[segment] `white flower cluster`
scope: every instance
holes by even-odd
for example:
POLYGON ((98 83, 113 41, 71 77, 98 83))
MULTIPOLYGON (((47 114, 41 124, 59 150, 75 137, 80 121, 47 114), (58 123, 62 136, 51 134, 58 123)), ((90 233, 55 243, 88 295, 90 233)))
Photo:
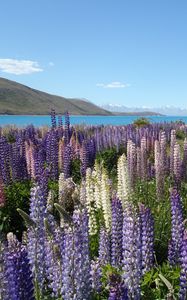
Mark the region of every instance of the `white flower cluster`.
POLYGON ((94 197, 94 184, 92 176, 92 172, 90 168, 89 167, 86 171, 86 181, 85 185, 86 189, 86 205, 88 213, 89 219, 89 233, 90 235, 94 235, 97 233, 97 229, 96 212, 96 205, 94 197))
POLYGON ((119 157, 117 167, 117 195, 122 202, 123 206, 123 208, 128 199, 129 195, 129 189, 130 191, 129 184, 128 167, 126 156, 127 155, 123 154, 119 157))
POLYGON ((96 217, 97 212, 102 211, 103 213, 104 220, 106 229, 110 232, 111 226, 111 191, 109 178, 107 173, 105 169, 100 165, 96 162, 93 171, 89 168, 87 169, 86 174, 85 188, 86 192, 86 206, 88 211, 89 217, 89 231, 90 235, 93 235, 97 233, 98 229, 96 217))
POLYGON ((109 178, 107 173, 105 169, 102 170, 101 185, 101 193, 102 207, 105 224, 107 231, 110 231, 111 225, 111 196, 109 178))

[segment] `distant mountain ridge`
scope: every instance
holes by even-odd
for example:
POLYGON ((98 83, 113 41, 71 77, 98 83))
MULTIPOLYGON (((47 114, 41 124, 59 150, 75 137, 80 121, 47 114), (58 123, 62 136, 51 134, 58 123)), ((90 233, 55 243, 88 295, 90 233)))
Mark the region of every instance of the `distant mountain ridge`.
POLYGON ((55 109, 57 113, 62 114, 66 111, 73 115, 112 115, 112 113, 107 111, 103 108, 99 107, 85 99, 72 99, 59 96, 53 95, 40 91, 10 80, 0 77, 0 114, 21 115, 44 115, 50 113, 51 109, 55 109))
POLYGON ((187 116, 187 109, 173 106, 154 107, 153 108, 143 107, 127 107, 123 105, 115 104, 104 104, 106 105, 102 105, 101 107, 107 110, 112 112, 127 113, 138 113, 143 111, 146 112, 154 112, 155 114, 159 114, 171 116, 175 115, 180 116, 187 116))
POLYGON ((157 115, 157 113, 143 109, 129 109, 124 106, 116 105, 108 105, 101 107, 94 104, 90 101, 83 98, 79 99, 73 98, 67 98, 51 94, 41 91, 32 88, 16 82, 0 77, 0 114, 19 115, 46 115, 50 113, 53 108, 59 114, 63 114, 67 111, 72 115, 122 115, 126 116, 131 115, 145 116, 148 115, 157 115))

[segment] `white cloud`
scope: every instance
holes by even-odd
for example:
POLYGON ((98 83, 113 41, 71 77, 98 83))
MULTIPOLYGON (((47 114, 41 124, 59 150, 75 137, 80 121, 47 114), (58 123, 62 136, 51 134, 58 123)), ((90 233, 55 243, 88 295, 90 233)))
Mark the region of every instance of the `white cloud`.
POLYGON ((49 62, 49 66, 53 67, 54 65, 54 63, 53 62, 49 62))
POLYGON ((130 86, 131 85, 127 83, 123 83, 116 81, 112 82, 107 84, 101 83, 96 84, 96 86, 106 88, 125 88, 130 86))
POLYGON ((0 71, 11 74, 20 75, 25 74, 29 74, 37 72, 42 72, 43 70, 36 61, 25 60, 7 59, 0 59, 0 71))

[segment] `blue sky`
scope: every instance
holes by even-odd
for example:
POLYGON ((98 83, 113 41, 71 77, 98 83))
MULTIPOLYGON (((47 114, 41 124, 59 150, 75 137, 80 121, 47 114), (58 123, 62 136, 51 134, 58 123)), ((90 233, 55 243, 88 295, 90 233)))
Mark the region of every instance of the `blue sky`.
POLYGON ((187 99, 187 0, 70 0, 34 0, 30 1, 20 0, 2 0, 0 12, 0 34, 1 38, 0 51, 0 77, 5 77, 44 91, 67 97, 73 97, 86 98, 97 104, 107 103, 122 104, 129 106, 146 106, 151 107, 169 105, 185 107, 187 99))

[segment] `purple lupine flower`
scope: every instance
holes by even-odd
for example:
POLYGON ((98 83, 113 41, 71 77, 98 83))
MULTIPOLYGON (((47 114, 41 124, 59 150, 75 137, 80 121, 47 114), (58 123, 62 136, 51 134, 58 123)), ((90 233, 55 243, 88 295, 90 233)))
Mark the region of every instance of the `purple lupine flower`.
POLYGON ((180 145, 176 143, 174 147, 174 177, 176 184, 179 184, 181 179, 181 171, 182 163, 180 149, 180 145))
POLYGON ((34 162, 35 176, 37 177, 42 175, 45 171, 45 158, 44 151, 41 146, 38 146, 37 152, 36 149, 33 154, 34 162))
POLYGON ((62 278, 61 263, 60 258, 58 254, 60 251, 57 244, 54 242, 53 238, 46 240, 45 246, 46 260, 46 272, 47 278, 49 282, 48 283, 49 288, 52 289, 52 293, 55 297, 59 297, 60 295, 61 290, 62 286, 62 278))
POLYGON ((185 180, 187 180, 187 139, 185 139, 184 142, 184 149, 183 164, 183 180, 187 181, 185 180))
POLYGON ((137 176, 140 180, 141 176, 141 151, 140 147, 137 147, 136 154, 137 158, 136 156, 137 167, 136 174, 137 172, 137 176))
POLYGON ((0 299, 6 299, 6 295, 9 293, 5 290, 8 288, 5 275, 6 270, 5 267, 5 261, 6 249, 4 241, 3 241, 0 236, 0 299))
POLYGON ((62 115, 58 115, 58 127, 61 128, 63 126, 62 115))
POLYGON ((15 146, 15 154, 16 172, 17 178, 15 179, 20 180, 27 179, 28 177, 28 175, 26 165, 25 145, 25 142, 23 137, 22 136, 18 136, 16 139, 15 146))
POLYGON ((76 292, 75 289, 76 289, 74 281, 74 239, 73 232, 72 228, 67 228, 64 237, 64 246, 63 265, 63 284, 61 292, 62 295, 64 300, 70 300, 74 299, 74 296, 76 292))
POLYGON ((81 160, 81 175, 84 176, 86 175, 86 170, 89 164, 88 163, 88 151, 86 142, 83 142, 82 147, 80 154, 81 160))
POLYGON ((46 216, 46 206, 47 202, 44 196, 44 192, 41 186, 36 186, 31 189, 30 217, 36 225, 28 228, 28 255, 30 263, 32 267, 34 280, 37 281, 41 291, 44 285, 45 277, 45 238, 45 234, 44 219, 46 216))
POLYGON ((43 170, 43 168, 38 172, 40 173, 36 179, 36 184, 41 188, 43 195, 43 204, 46 208, 47 203, 48 191, 48 187, 49 173, 49 169, 47 168, 43 170))
POLYGON ((65 126, 64 135, 64 139, 65 145, 69 144, 70 138, 70 120, 68 110, 65 114, 65 126))
POLYGON ((111 239, 111 262, 112 266, 116 267, 120 267, 122 262, 122 238, 123 218, 123 213, 122 204, 120 200, 116 198, 115 197, 112 201, 112 220, 111 239))
POLYGON ((81 212, 77 209, 78 210, 75 210, 73 215, 74 231, 74 236, 75 256, 75 260, 74 262, 76 267, 75 272, 76 295, 76 299, 78 300, 85 299, 89 299, 90 297, 91 289, 90 266, 89 250, 88 229, 88 218, 86 210, 85 210, 81 212))
POLYGON ((132 204, 128 203, 124 208, 123 229, 123 259, 122 264, 123 274, 122 274, 124 281, 125 285, 128 290, 128 295, 130 299, 135 299, 140 300, 140 282, 142 274, 142 259, 141 250, 142 252, 141 245, 141 234, 140 219, 132 204))
POLYGON ((86 212, 80 212, 79 210, 75 210, 73 216, 73 223, 72 227, 65 228, 64 242, 63 261, 63 281, 62 294, 64 300, 71 300, 75 299, 80 300, 85 299, 89 299, 91 290, 90 265, 89 253, 88 232, 88 221, 86 212))
POLYGON ((168 255, 168 259, 171 265, 173 265, 177 263, 179 263, 182 240, 184 232, 183 218, 182 213, 182 206, 181 199, 176 189, 174 188, 171 192, 170 200, 171 202, 171 240, 169 244, 168 255))
POLYGON ((19 259, 18 242, 15 238, 11 232, 7 236, 8 243, 8 247, 7 247, 4 259, 5 259, 5 270, 6 286, 6 290, 7 294, 5 299, 8 300, 8 299, 13 300, 19 300, 19 272, 18 265, 19 259))
POLYGON ((60 140, 63 136, 64 131, 63 128, 63 124, 62 115, 58 115, 58 136, 60 140))
POLYGON ((5 275, 7 288, 6 289, 7 292, 4 299, 7 300, 18 300, 25 299, 34 300, 34 287, 33 285, 29 262, 26 251, 25 247, 20 244, 13 235, 12 233, 9 233, 7 237, 8 241, 8 246, 5 255, 5 275))
POLYGON ((146 139, 144 136, 141 140, 141 178, 142 180, 146 180, 147 178, 147 152, 146 139))
POLYGON ((161 164, 160 155, 161 151, 160 148, 160 144, 158 140, 155 140, 154 154, 155 158, 155 165, 154 163, 155 171, 156 185, 156 189, 157 199, 160 200, 163 196, 164 189, 163 178, 163 169, 161 164))
POLYGON ((171 130, 171 134, 170 147, 170 174, 173 175, 174 173, 174 147, 176 143, 176 132, 173 128, 173 130, 171 130))
POLYGON ((19 165, 17 157, 18 155, 18 148, 16 147, 16 143, 14 143, 9 146, 10 160, 10 164, 11 170, 12 180, 15 181, 19 179, 19 165))
POLYGON ((145 207, 143 204, 140 204, 139 207, 140 217, 141 225, 142 245, 142 272, 143 274, 147 272, 153 267, 154 257, 154 233, 153 218, 150 209, 145 207))
POLYGON ((167 160, 166 145, 167 147, 166 135, 164 131, 161 131, 160 134, 160 140, 159 138, 160 144, 160 158, 159 158, 161 163, 162 173, 163 176, 165 176, 168 170, 167 171, 168 167, 167 164, 167 160))
POLYGON ((4 207, 5 205, 6 200, 4 190, 4 186, 1 176, 0 178, 0 208, 4 207))
POLYGON ((90 270, 91 280, 92 290, 98 293, 100 293, 102 289, 102 284, 101 280, 102 276, 102 269, 100 260, 98 258, 96 259, 91 261, 91 272, 90 270))
POLYGON ((54 179, 58 179, 58 140, 57 131, 56 131, 53 129, 49 132, 48 133, 46 141, 46 159, 47 163, 50 168, 50 171, 51 177, 54 181, 54 179))
POLYGON ((10 181, 10 171, 9 154, 9 148, 10 148, 5 137, 1 137, 0 140, 0 174, 3 180, 3 183, 8 184, 10 181))
POLYGON ((105 265, 110 263, 111 252, 110 249, 110 238, 109 234, 105 228, 103 226, 100 230, 99 245, 99 259, 102 265, 105 265))
POLYGON ((91 264, 90 260, 89 245, 89 228, 88 221, 89 223, 87 211, 84 209, 82 212, 82 257, 84 258, 83 265, 82 269, 84 273, 83 276, 83 294, 89 296, 90 296, 91 288, 91 277, 90 272, 91 268, 90 264, 91 264))
POLYGON ((56 116, 55 109, 51 109, 51 122, 52 128, 56 128, 56 116))
MULTIPOLYGON (((48 212, 46 220, 45 218, 44 221, 46 233, 45 247, 46 259, 46 271, 48 282, 48 286, 52 289, 53 293, 52 294, 56 297, 60 297, 60 295, 62 287, 62 254, 64 250, 63 244, 64 240, 64 235, 63 231, 57 224, 55 220, 54 216, 49 213, 48 212)), ((52 208, 49 202, 47 207, 48 211, 52 208)))
POLYGON ((28 125, 25 129, 24 135, 25 139, 26 140, 30 140, 34 142, 35 139, 36 129, 32 124, 30 125, 28 125))
POLYGON ((20 270, 19 272, 20 276, 20 284, 19 282, 20 290, 20 299, 27 300, 34 300, 34 289, 32 273, 31 273, 29 261, 28 256, 28 254, 25 246, 21 246, 20 253, 20 262, 19 260, 20 270))
POLYGON ((129 140, 127 144, 127 157, 128 167, 129 181, 130 187, 133 188, 135 183, 136 177, 136 148, 134 143, 130 140, 129 140))
POLYGON ((180 281, 179 298, 179 300, 186 300, 187 298, 187 231, 185 230, 183 237, 181 248, 181 253, 180 260, 181 264, 180 281))
POLYGON ((68 143, 65 147, 64 151, 63 164, 63 171, 65 178, 66 178, 70 177, 70 173, 71 169, 70 171, 71 159, 71 148, 69 144, 68 143))

